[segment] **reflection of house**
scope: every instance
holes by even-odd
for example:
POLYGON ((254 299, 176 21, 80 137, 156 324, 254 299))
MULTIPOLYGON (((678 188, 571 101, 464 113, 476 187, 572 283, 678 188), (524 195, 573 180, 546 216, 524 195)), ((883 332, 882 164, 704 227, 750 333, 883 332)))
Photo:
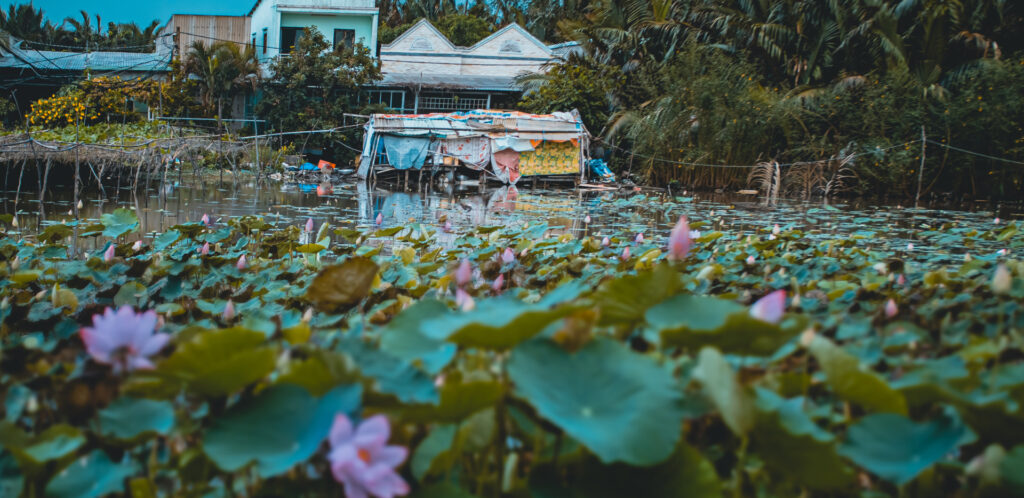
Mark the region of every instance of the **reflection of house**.
POLYGON ((289 53, 301 37, 304 28, 313 27, 336 45, 343 43, 349 44, 361 43, 371 50, 371 55, 376 55, 378 12, 374 0, 258 0, 250 12, 250 43, 255 46, 261 63, 281 54, 289 53))
POLYGON ((384 78, 370 93, 370 103, 381 102, 396 112, 413 113, 446 112, 477 109, 492 109, 513 108, 522 92, 514 80, 521 74, 542 72, 544 65, 572 50, 573 44, 546 45, 516 24, 510 24, 470 47, 455 46, 427 20, 421 20, 392 42, 381 47, 380 56, 384 78))

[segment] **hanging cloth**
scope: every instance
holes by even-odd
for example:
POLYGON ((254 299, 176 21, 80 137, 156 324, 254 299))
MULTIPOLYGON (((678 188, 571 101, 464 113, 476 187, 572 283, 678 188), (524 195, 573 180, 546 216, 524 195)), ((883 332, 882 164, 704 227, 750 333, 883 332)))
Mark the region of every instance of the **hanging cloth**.
POLYGON ((515 185, 521 176, 519 171, 520 153, 513 149, 504 149, 493 152, 491 164, 493 171, 498 178, 506 184, 515 185))
POLYGON ((490 156, 490 139, 481 137, 474 137, 472 138, 459 138, 443 140, 439 147, 438 152, 442 155, 456 158, 466 166, 472 169, 477 170, 483 169, 488 163, 490 156))
POLYGON ((386 151, 389 164, 396 169, 400 170, 415 169, 421 169, 426 158, 430 141, 428 138, 410 137, 382 136, 382 142, 386 151))

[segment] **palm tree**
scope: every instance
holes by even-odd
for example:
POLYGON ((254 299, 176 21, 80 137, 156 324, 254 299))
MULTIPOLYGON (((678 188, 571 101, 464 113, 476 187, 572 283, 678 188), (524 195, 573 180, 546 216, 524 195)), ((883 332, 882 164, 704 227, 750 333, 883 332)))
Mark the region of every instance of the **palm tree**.
POLYGON ((230 100, 238 91, 255 90, 260 80, 260 67, 253 47, 244 47, 232 42, 216 42, 210 45, 197 41, 192 44, 185 61, 184 69, 187 73, 196 77, 200 83, 200 98, 203 106, 211 115, 214 111, 217 118, 221 120, 225 98, 230 100))
POLYGON ((52 42, 56 30, 50 22, 46 21, 42 9, 35 9, 32 4, 23 4, 15 6, 13 4, 9 6, 6 14, 0 9, 0 29, 4 30, 11 36, 24 40, 42 42, 52 42))
POLYGON ((84 10, 80 10, 81 21, 71 17, 65 18, 64 23, 71 26, 74 31, 61 30, 66 38, 66 44, 88 48, 93 47, 98 47, 104 39, 101 30, 101 19, 98 13, 95 17, 96 21, 95 29, 89 16, 84 10))

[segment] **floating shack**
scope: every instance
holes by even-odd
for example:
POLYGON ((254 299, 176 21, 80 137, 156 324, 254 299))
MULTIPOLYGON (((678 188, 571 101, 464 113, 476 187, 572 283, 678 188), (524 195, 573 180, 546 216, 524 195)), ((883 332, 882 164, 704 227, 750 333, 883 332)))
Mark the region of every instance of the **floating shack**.
POLYGON ((418 114, 372 114, 366 125, 358 172, 359 177, 372 181, 383 175, 391 175, 414 172, 418 179, 429 179, 441 172, 453 173, 460 169, 468 177, 514 185, 524 179, 565 180, 584 182, 589 151, 589 134, 576 111, 540 115, 512 111, 473 110, 448 113, 418 114))

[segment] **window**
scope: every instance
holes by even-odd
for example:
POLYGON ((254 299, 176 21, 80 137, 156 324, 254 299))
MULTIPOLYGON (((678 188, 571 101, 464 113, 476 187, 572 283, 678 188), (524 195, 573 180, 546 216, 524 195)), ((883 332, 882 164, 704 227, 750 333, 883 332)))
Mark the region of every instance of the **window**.
POLYGON ((265 54, 267 53, 267 47, 268 37, 267 28, 264 28, 262 32, 262 53, 265 54))
POLYGON ((354 47, 355 30, 351 29, 334 29, 333 36, 334 47, 336 48, 343 43, 348 48, 354 47))
POLYGON ((257 46, 257 36, 254 32, 251 37, 251 45, 254 50, 257 46))
POLYGON ((382 104, 390 110, 401 111, 405 110, 405 90, 371 90, 366 93, 368 104, 382 104))
POLYGON ((296 27, 281 27, 281 34, 280 53, 285 54, 292 52, 302 38, 304 32, 304 28, 296 27))
POLYGON ((499 50, 500 53, 522 53, 521 45, 517 42, 512 40, 505 40, 502 44, 499 50))

